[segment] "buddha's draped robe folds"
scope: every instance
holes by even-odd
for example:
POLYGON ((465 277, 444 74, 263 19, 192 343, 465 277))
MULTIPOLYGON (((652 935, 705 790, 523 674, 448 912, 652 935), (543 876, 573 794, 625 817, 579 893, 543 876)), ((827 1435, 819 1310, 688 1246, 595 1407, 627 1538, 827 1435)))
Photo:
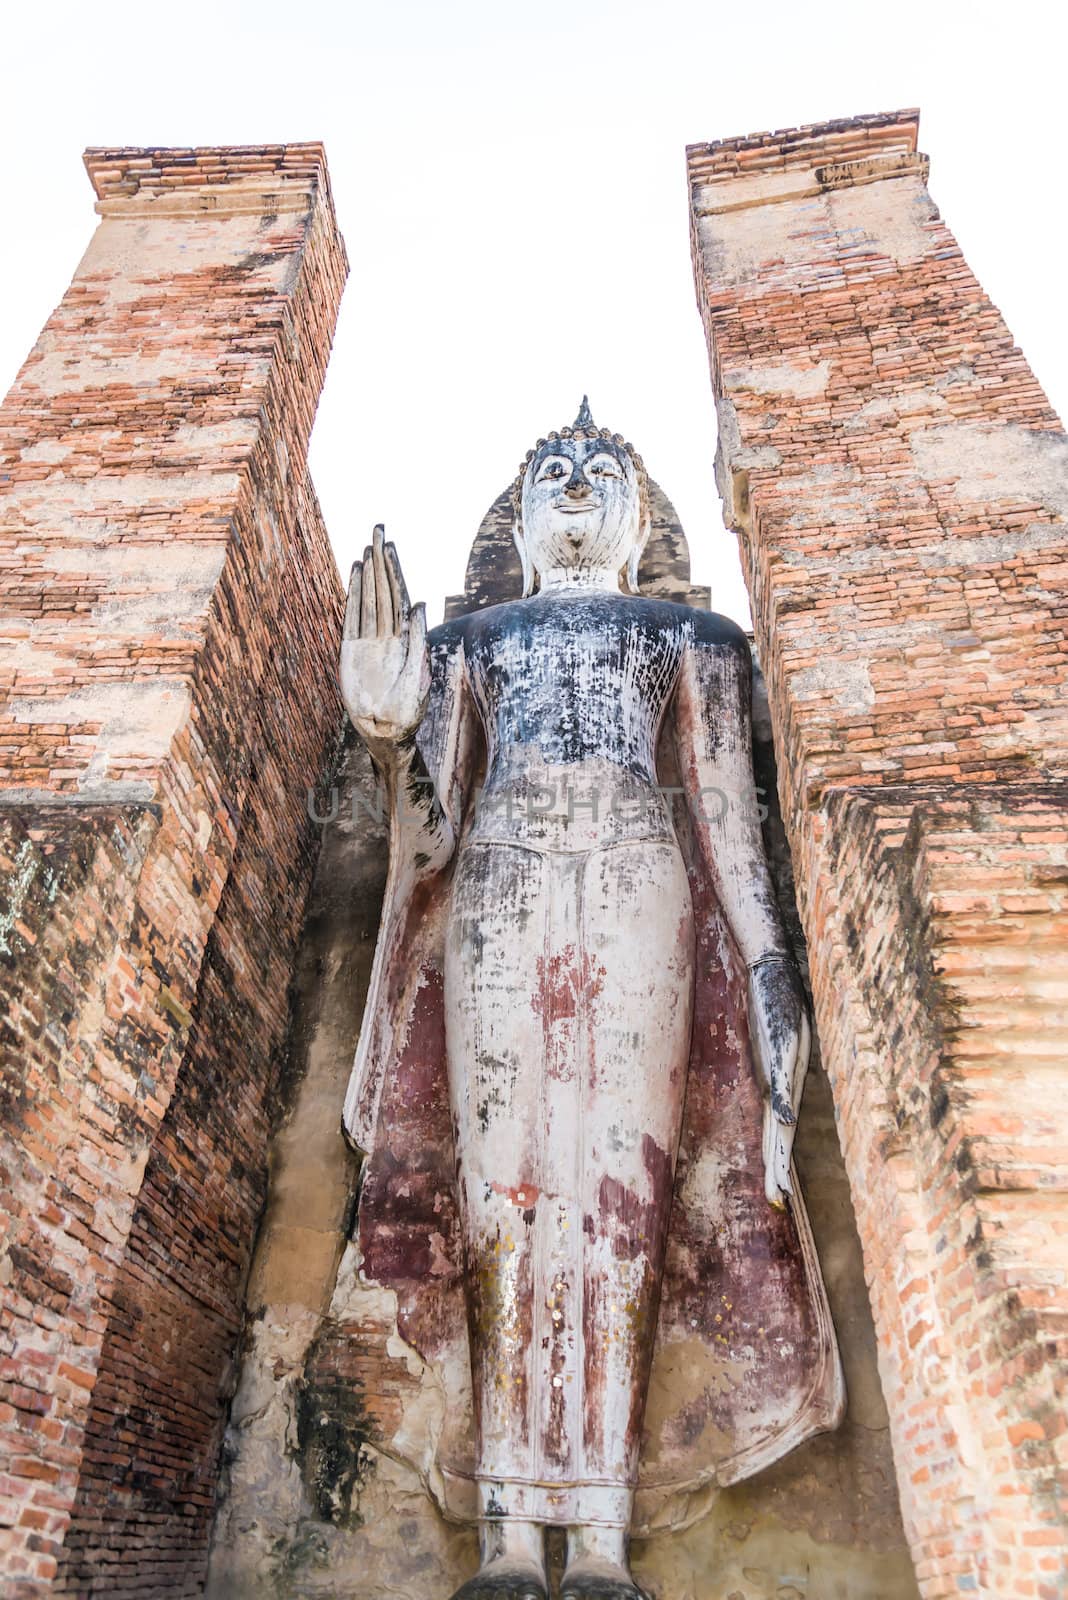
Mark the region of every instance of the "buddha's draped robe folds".
MULTIPOLYGON (((784 1212, 767 1205, 761 1144, 762 1099, 749 1051, 744 971, 718 903, 695 807, 756 804, 747 764, 737 792, 698 796, 687 782, 687 743, 697 717, 708 741, 734 740, 748 763, 748 641, 731 622, 667 602, 606 593, 564 592, 486 609, 432 633, 433 692, 418 747, 459 842, 444 867, 419 842, 431 812, 419 798, 393 829, 390 879, 368 1009, 346 1114, 351 1134, 368 1153, 358 1225, 365 1278, 397 1292, 399 1331, 437 1374, 448 1395, 432 1484, 450 1514, 643 1528, 687 1519, 686 1496, 707 1483, 737 1481, 838 1419, 843 1395, 834 1335, 799 1193, 784 1212)), ((404 1451, 404 1428, 380 1443, 404 1451)))

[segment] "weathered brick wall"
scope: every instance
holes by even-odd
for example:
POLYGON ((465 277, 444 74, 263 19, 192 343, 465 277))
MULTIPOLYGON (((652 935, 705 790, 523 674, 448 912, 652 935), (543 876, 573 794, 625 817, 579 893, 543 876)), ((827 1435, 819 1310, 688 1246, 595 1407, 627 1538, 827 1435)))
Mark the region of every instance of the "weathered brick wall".
POLYGON ((720 417, 719 484, 739 538, 775 723, 781 794, 810 954, 817 1018, 863 1243, 907 1532, 925 1600, 962 1593, 1054 1600, 1068 1580, 1064 1483, 1066 1314, 1064 1106, 1068 1103, 1068 796, 1065 791, 1065 580, 1068 575, 1068 445, 1046 398, 931 201, 912 112, 695 146, 688 151, 695 274, 720 417))
POLYGON ((341 589, 306 469, 306 450, 346 268, 319 145, 234 150, 89 152, 102 220, 64 300, 47 325, 0 414, 3 681, 0 726, 6 906, 0 906, 0 981, 3 985, 1 1208, 10 1218, 0 1244, 0 1556, 15 1595, 197 1594, 202 1584, 222 1422, 254 1226, 264 1198, 266 1141, 288 1021, 287 990, 316 847, 303 796, 332 752, 341 720, 333 676, 341 589))

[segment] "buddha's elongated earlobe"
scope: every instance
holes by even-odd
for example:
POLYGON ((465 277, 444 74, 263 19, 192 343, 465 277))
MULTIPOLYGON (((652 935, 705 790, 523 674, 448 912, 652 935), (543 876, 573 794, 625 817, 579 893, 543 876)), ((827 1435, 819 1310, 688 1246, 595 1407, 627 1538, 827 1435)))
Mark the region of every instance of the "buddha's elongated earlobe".
POLYGON ((521 513, 517 511, 513 521, 512 532, 515 545, 520 558, 522 569, 522 597, 527 598, 534 594, 535 574, 523 534, 521 513))
POLYGON ((643 504, 638 538, 632 548, 628 559, 626 571, 626 590, 633 595, 641 594, 638 575, 641 558, 651 532, 651 517, 647 506, 643 504))

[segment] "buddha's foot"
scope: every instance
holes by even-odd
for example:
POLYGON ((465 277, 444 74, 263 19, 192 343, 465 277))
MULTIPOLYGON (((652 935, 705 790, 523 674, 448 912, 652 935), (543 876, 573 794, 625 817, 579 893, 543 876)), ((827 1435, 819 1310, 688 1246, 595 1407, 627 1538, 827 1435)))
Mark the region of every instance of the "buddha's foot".
POLYGON ((568 1569, 561 1581, 560 1600, 647 1600, 646 1595, 634 1582, 625 1568, 603 1562, 588 1562, 584 1560, 568 1569))
POLYGON ((533 1566, 518 1563, 499 1557, 489 1563, 477 1574, 461 1586, 452 1596, 452 1600, 548 1600, 548 1589, 544 1577, 533 1566))

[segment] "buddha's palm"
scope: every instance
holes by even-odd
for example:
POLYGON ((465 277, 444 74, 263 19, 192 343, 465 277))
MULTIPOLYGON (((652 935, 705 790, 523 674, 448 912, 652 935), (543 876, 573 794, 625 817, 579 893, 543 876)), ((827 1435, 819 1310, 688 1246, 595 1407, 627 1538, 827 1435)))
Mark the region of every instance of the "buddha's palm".
POLYGON ((430 673, 424 605, 411 606, 394 546, 384 543, 384 528, 375 527, 372 544, 352 569, 341 648, 340 675, 342 697, 355 728, 376 752, 399 743, 415 733, 424 715, 430 688, 430 673))

